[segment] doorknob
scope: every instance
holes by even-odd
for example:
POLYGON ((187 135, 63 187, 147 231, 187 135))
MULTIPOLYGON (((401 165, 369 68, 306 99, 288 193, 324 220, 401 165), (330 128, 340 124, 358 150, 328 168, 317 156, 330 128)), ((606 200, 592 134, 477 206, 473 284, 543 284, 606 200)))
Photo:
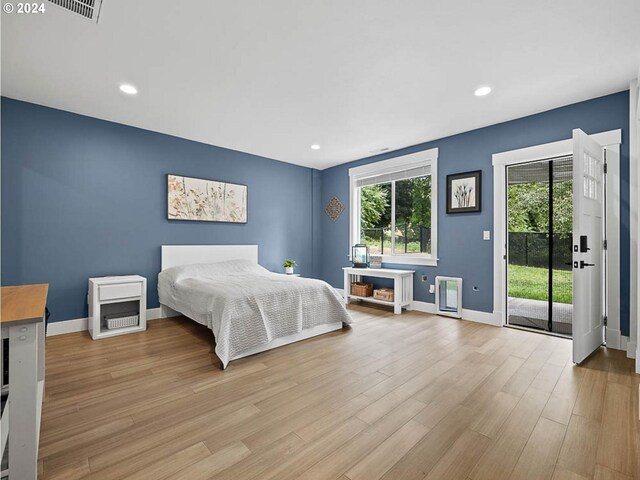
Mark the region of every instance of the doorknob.
POLYGON ((583 269, 585 267, 595 266, 595 264, 589 263, 586 262, 581 260, 580 262, 580 266, 579 268, 583 269))

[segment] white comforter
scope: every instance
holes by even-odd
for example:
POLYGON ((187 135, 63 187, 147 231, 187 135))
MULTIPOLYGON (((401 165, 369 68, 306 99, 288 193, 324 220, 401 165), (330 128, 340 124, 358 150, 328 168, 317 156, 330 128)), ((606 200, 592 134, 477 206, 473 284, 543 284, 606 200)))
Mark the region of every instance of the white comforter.
POLYGON ((270 342, 275 339, 298 333, 306 329, 321 325, 340 322, 347 324, 352 322, 338 293, 325 281, 276 274, 248 261, 234 260, 211 264, 198 264, 175 267, 162 271, 158 278, 159 302, 208 327, 213 331, 216 341, 215 350, 225 369, 230 360, 247 351, 270 342))

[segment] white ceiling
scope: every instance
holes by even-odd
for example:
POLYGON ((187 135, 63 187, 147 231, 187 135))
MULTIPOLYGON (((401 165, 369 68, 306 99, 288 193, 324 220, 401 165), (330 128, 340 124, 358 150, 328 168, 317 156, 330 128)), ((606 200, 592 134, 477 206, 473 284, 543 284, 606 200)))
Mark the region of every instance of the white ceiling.
POLYGON ((319 169, 367 156, 384 147, 392 150, 626 89, 640 66, 640 0, 564 0, 530 1, 406 0, 223 0, 104 0, 98 25, 45 2, 47 13, 34 15, 2 14, 2 95, 319 169), (118 91, 120 82, 130 82, 139 88, 139 95, 129 98, 118 91), (493 94, 477 99, 472 91, 484 83, 493 87, 493 94), (322 145, 319 151, 309 149, 314 142, 322 145))

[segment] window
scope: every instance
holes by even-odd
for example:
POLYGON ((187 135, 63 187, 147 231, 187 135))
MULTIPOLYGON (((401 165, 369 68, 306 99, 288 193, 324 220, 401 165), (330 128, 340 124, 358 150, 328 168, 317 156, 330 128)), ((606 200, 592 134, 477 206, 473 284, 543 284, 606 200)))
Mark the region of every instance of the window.
POLYGON ((383 255, 383 262, 412 264, 435 265, 437 260, 436 248, 437 244, 437 200, 436 183, 432 179, 437 177, 437 148, 425 151, 350 169, 350 244, 363 243, 369 245, 370 253, 383 255))

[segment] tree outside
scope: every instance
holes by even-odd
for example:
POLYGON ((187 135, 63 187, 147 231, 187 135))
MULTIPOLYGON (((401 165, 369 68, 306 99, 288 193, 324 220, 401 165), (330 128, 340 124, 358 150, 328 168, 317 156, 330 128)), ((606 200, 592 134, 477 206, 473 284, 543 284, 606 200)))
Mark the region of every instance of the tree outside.
MULTIPOLYGON (((508 222, 508 232, 525 232, 548 233, 549 227, 549 184, 540 182, 509 185, 508 190, 509 213, 508 222)), ((555 233, 571 234, 573 227, 573 206, 572 181, 555 182, 553 187, 554 201, 553 220, 555 233)))
MULTIPOLYGON (((508 293, 509 297, 548 301, 548 266, 532 265, 536 260, 542 260, 542 264, 548 264, 549 204, 549 182, 531 182, 508 185, 508 230, 510 234, 521 233, 519 242, 510 242, 510 256, 508 293), (529 248, 528 255, 542 255, 538 252, 541 247, 546 258, 533 259, 533 262, 524 262, 521 250, 529 248), (539 247, 540 237, 545 238, 546 233, 545 245, 539 247), (519 248, 517 252, 512 249, 519 248)), ((570 266, 565 266, 563 261, 570 252, 573 224, 573 205, 572 180, 553 183, 553 206, 554 256, 554 267, 552 271, 553 291, 553 302, 572 303, 572 274, 570 266)))
MULTIPOLYGON (((430 253, 431 201, 431 177, 428 176, 395 181, 395 253, 430 253)), ((361 187, 361 242, 370 246, 371 253, 391 253, 391 214, 392 192, 391 183, 361 187)))
POLYGON ((391 193, 390 184, 383 185, 371 185, 362 187, 360 192, 361 198, 361 229, 383 228, 390 225, 390 197, 391 193))

